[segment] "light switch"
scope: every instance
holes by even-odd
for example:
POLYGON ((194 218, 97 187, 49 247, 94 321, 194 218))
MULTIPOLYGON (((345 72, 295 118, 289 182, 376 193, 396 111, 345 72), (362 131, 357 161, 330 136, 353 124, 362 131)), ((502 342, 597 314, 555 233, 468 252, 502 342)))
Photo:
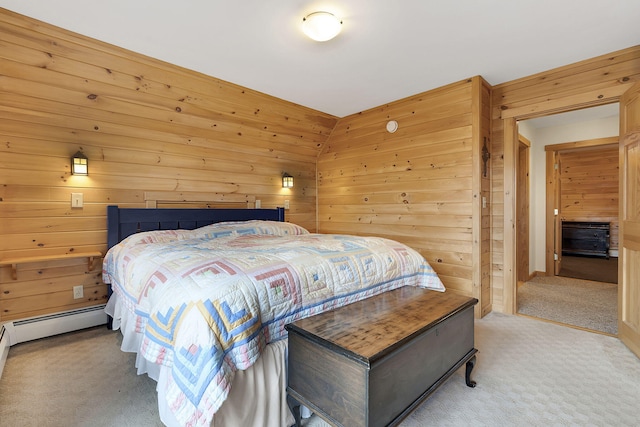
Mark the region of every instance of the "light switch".
POLYGON ((83 193, 71 193, 71 207, 74 208, 82 208, 83 206, 83 193))
POLYGON ((290 202, 289 200, 285 200, 284 203, 284 209, 286 210, 290 208, 290 202))

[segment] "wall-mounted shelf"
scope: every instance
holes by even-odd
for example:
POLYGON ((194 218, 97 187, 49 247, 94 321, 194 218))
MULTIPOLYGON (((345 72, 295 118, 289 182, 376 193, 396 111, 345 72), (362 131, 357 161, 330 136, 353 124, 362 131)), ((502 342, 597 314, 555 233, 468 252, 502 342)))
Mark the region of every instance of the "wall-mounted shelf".
POLYGON ((12 279, 17 281, 17 264, 32 263, 69 259, 82 258, 87 258, 89 272, 93 270, 93 259, 102 257, 102 253, 98 251, 94 252, 83 252, 62 254, 35 256, 10 258, 0 260, 0 266, 5 266, 10 265, 12 270, 12 279))

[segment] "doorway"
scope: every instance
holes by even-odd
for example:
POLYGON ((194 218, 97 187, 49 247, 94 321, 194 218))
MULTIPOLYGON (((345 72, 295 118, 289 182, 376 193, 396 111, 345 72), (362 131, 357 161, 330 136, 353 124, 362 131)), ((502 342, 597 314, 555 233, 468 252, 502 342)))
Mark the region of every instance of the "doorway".
POLYGON ((613 136, 545 146, 547 161, 547 209, 547 229, 552 229, 558 238, 546 241, 546 253, 553 253, 555 257, 546 257, 546 271, 553 271, 559 276, 610 283, 617 283, 617 268, 619 225, 619 136, 613 136))
MULTIPOLYGON (((548 197, 548 187, 556 184, 548 179, 547 170, 562 172, 557 160, 558 149, 544 149, 549 146, 566 150, 583 148, 590 149, 586 143, 584 148, 575 141, 603 139, 619 132, 618 104, 604 106, 518 122, 518 131, 521 136, 516 159, 517 164, 516 177, 517 194, 516 203, 516 272, 517 284, 514 296, 516 312, 521 313, 521 299, 529 304, 528 288, 520 287, 531 280, 541 282, 539 287, 546 287, 534 302, 540 309, 540 317, 588 329, 596 329, 591 323, 580 320, 581 315, 593 311, 589 307, 571 306, 572 301, 583 303, 586 298, 586 289, 578 289, 565 295, 551 295, 552 290, 568 291, 568 281, 559 275, 562 264, 562 207, 570 203, 576 203, 571 208, 577 211, 585 205, 592 196, 584 191, 580 202, 561 197, 560 192, 551 193, 553 197, 548 197), (547 313, 557 301, 562 301, 558 310, 563 314, 571 314, 574 319, 563 320, 564 316, 556 316, 547 313), (520 253, 529 250, 529 267, 521 260, 520 253), (528 247, 523 249, 521 237, 530 234, 531 238, 528 247), (522 209, 529 205, 530 215, 526 215, 522 209), (524 152, 530 152, 530 161, 525 160, 524 152), (527 150, 523 144, 523 139, 529 143, 527 150), (574 145, 562 145, 570 140, 574 145), (556 286, 562 280, 565 286, 556 286), (530 189, 521 181, 527 181, 530 189), (558 215, 554 215, 554 209, 558 209, 558 215), (525 173, 528 166, 531 173, 525 173)), ((604 332, 614 335, 617 328, 617 286, 613 284, 606 289, 610 296, 594 296, 596 300, 608 300, 612 308, 606 315, 609 325, 604 332)), ((590 291, 599 292, 601 287, 596 286, 590 291)), ((608 141, 617 144, 617 137, 611 137, 616 140, 608 141)), ((582 178, 572 177, 574 181, 582 178)))

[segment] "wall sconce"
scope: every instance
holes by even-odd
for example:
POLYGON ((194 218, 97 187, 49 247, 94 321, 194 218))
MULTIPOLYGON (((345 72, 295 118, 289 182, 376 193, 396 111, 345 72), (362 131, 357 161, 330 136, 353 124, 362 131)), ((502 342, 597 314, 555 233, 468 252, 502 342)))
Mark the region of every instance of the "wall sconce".
POLYGON ((74 154, 71 158, 71 171, 72 175, 79 175, 88 176, 88 159, 82 152, 78 151, 78 152, 74 154))
POLYGON ((282 187, 285 188, 293 188, 294 184, 294 177, 285 172, 282 177, 282 187))
POLYGON ((339 34, 341 30, 342 23, 343 22, 330 12, 319 11, 310 14, 303 18, 302 28, 304 33, 313 40, 322 42, 330 40, 339 34))

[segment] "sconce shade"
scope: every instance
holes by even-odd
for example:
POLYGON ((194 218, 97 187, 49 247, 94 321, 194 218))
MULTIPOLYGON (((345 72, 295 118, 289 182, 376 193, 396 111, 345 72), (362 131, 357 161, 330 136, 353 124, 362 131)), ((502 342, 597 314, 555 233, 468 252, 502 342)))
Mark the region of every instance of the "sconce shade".
POLYGON ((282 187, 285 188, 292 188, 294 185, 294 180, 293 176, 289 175, 288 173, 284 173, 282 177, 282 187))
POLYGON ((303 31, 307 36, 316 41, 327 41, 335 37, 340 33, 342 25, 342 21, 332 14, 328 12, 319 11, 310 14, 303 18, 303 22, 302 27, 303 31))
POLYGON ((84 176, 88 175, 88 158, 81 152, 79 151, 73 155, 71 159, 71 171, 72 175, 84 175, 84 176))

